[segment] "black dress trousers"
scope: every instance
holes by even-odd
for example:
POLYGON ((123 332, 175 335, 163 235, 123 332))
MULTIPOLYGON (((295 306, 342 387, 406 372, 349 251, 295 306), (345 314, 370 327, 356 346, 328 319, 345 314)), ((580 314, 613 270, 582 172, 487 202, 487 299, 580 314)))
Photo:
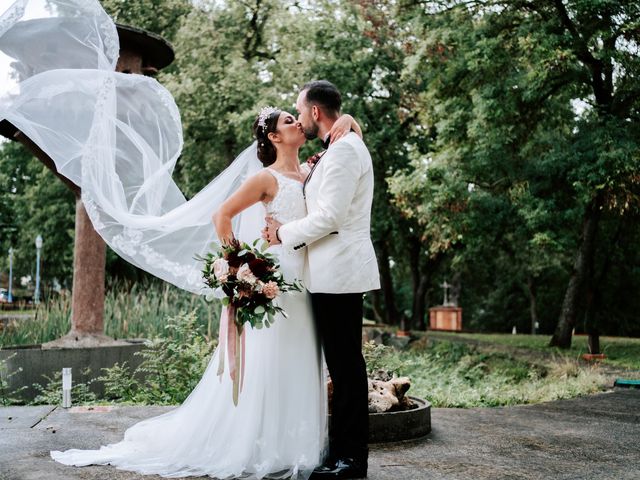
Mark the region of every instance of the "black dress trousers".
POLYGON ((365 363, 362 353, 362 337, 363 293, 335 294, 311 293, 313 313, 322 345, 328 369, 333 383, 332 414, 329 430, 329 455, 334 458, 353 458, 359 461, 366 461, 368 452, 367 444, 368 436, 368 383, 365 363))

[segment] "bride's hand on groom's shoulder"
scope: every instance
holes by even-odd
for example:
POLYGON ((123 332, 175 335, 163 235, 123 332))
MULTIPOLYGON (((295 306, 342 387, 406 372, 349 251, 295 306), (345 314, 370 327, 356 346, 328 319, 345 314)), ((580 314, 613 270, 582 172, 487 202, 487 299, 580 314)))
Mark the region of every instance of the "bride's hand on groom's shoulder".
POLYGON ((330 144, 332 144, 352 131, 353 131, 357 134, 362 138, 362 131, 359 125, 351 115, 347 114, 342 114, 336 121, 332 127, 329 133, 330 139, 330 144))

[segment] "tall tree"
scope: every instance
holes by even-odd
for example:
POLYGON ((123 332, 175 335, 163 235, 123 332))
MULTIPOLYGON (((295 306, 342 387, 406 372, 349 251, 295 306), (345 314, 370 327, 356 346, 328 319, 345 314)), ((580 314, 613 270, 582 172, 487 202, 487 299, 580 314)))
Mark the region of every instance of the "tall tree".
MULTIPOLYGON (((462 225, 467 227, 475 200, 481 193, 507 199, 523 219, 542 212, 543 222, 520 237, 530 243, 540 238, 567 237, 552 225, 554 218, 571 220, 581 210, 582 222, 581 237, 574 239, 576 252, 553 345, 570 346, 571 332, 584 299, 582 287, 596 247, 596 232, 602 209, 621 195, 635 195, 632 172, 637 169, 637 106, 633 100, 637 87, 636 22, 638 5, 624 2, 494 1, 459 2, 416 2, 403 4, 408 14, 423 24, 420 45, 408 73, 427 82, 423 97, 426 124, 436 130, 436 142, 428 160, 407 175, 432 175, 434 167, 450 169, 473 189, 467 208, 462 210, 462 225), (556 235, 545 232, 546 224, 556 235), (522 189, 525 195, 512 195, 522 189)), ((423 201, 412 208, 415 214, 426 207, 423 201)), ((432 195, 427 201, 438 203, 438 197, 432 195)))

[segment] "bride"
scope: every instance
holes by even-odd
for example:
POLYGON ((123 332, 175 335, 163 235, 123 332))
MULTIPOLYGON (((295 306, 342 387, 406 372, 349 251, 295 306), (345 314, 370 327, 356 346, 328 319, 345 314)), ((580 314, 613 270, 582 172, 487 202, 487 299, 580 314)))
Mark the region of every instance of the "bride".
MULTIPOLYGON (((152 78, 114 72, 119 49, 116 27, 96 0, 17 0, 0 10, 0 53, 10 59, 0 63, 0 76, 18 81, 13 88, 0 94, 0 120, 7 120, 37 144, 53 161, 58 172, 82 188, 82 201, 96 231, 122 258, 187 291, 204 294, 200 262, 193 258, 204 255, 211 242, 228 242, 234 237, 248 243, 259 237, 266 213, 283 224, 306 216, 302 184, 309 170, 298 163, 298 151, 305 138, 293 115, 273 109, 262 111, 253 128, 257 141, 189 202, 170 176, 182 149, 182 130, 179 112, 170 93, 152 78), (211 228, 211 214, 215 211, 215 229, 211 228), (41 53, 42 44, 47 44, 46 56, 41 53)), ((319 348, 306 294, 292 291, 277 299, 288 317, 279 316, 272 327, 260 330, 246 329, 246 358, 243 390, 237 407, 233 406, 230 375, 217 376, 219 352, 215 352, 199 384, 181 406, 161 416, 143 421, 126 430, 123 441, 94 450, 51 451, 52 458, 67 465, 110 464, 120 469, 172 477, 208 475, 219 478, 307 478, 323 458, 327 434, 325 385, 319 348)), ((287 281, 301 278, 305 254, 272 247, 287 281)), ((342 131, 350 129, 351 118, 342 118, 342 131)))
MULTIPOLYGON (((226 374, 219 378, 216 374, 220 351, 215 352, 199 384, 180 407, 163 415, 140 422, 127 430, 123 441, 94 450, 51 451, 52 459, 68 465, 111 464, 121 469, 170 477, 209 475, 218 478, 308 478, 314 468, 321 463, 327 437, 325 383, 322 372, 321 356, 306 292, 290 292, 280 297, 279 302, 288 317, 279 316, 270 328, 259 330, 246 329, 246 367, 244 387, 237 408, 232 405, 232 381, 226 374)), ((233 239, 232 218, 260 201, 270 216, 284 223, 304 217, 306 213, 302 187, 309 169, 298 161, 298 150, 305 141, 304 133, 295 118, 289 113, 268 107, 261 112, 253 127, 257 142, 257 157, 265 168, 248 179, 220 207, 213 216, 218 237, 225 244, 233 239)), ((278 256, 281 270, 287 281, 302 278, 305 251, 283 251, 279 245, 268 250, 278 256)), ((334 137, 351 127, 351 117, 344 115, 336 126, 334 137)))

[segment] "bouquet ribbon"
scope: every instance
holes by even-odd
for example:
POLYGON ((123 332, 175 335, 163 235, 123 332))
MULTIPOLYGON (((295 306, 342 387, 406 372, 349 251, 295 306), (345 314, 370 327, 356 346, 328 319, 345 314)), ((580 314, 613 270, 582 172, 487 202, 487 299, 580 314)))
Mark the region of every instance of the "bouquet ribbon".
POLYGON ((225 354, 227 355, 229 364, 229 373, 233 383, 233 401, 235 406, 237 406, 239 397, 243 387, 245 364, 245 333, 243 325, 239 325, 236 321, 236 309, 231 304, 221 313, 219 332, 220 349, 219 350, 219 364, 217 374, 221 380, 224 373, 225 365, 225 354))

